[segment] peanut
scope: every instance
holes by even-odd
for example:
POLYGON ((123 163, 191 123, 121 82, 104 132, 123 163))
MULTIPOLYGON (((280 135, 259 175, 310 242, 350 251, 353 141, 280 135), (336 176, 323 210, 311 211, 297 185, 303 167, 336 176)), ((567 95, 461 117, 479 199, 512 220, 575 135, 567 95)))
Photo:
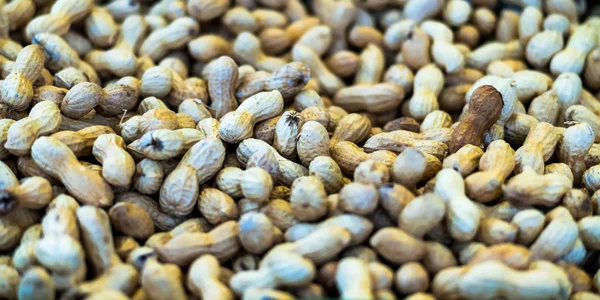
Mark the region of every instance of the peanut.
POLYGON ((531 245, 530 249, 533 259, 538 259, 555 260, 568 253, 573 247, 576 241, 578 230, 577 225, 567 210, 562 207, 558 207, 548 213, 547 218, 549 222, 533 244, 531 245))
POLYGON ((212 138, 207 138, 197 143, 188 150, 175 170, 166 177, 161 188, 159 204, 162 209, 172 214, 181 216, 186 215, 191 212, 197 201, 199 190, 199 185, 210 179, 222 167, 225 156, 225 150, 222 144, 219 140, 212 138))
POLYGON ((192 147, 197 142, 205 137, 201 131, 189 128, 175 130, 161 129, 150 131, 143 135, 138 139, 128 145, 127 148, 133 156, 144 157, 155 160, 166 160, 181 154, 192 147))
POLYGON ((69 31, 71 24, 81 19, 89 13, 93 7, 93 2, 89 0, 80 1, 62 0, 54 3, 51 8, 48 14, 38 16, 29 22, 26 27, 25 33, 27 40, 31 40, 35 34, 43 32, 54 33, 58 35, 63 35, 69 31))
POLYGON ((512 172, 515 165, 514 151, 505 141, 498 140, 491 143, 479 162, 479 171, 468 176, 465 180, 467 194, 473 199, 482 202, 486 202, 493 201, 502 195, 501 186, 503 183, 512 172))
POLYGON ((199 258, 192 263, 188 273, 187 286, 195 295, 200 296, 204 299, 234 299, 232 293, 226 285, 219 281, 220 269, 218 260, 214 256, 206 255, 199 258))
POLYGON ((469 299, 492 298, 498 295, 505 295, 508 297, 525 297, 532 294, 539 296, 544 295, 544 297, 568 297, 567 294, 570 294, 571 286, 565 273, 558 267, 549 262, 536 262, 531 265, 529 270, 523 271, 515 270, 499 262, 484 262, 473 266, 449 268, 438 275, 432 283, 432 291, 438 296, 452 294, 462 298, 469 299), (479 289, 481 283, 492 278, 503 283, 491 289, 479 289), (544 283, 542 287, 527 280, 530 274, 537 274, 536 278, 544 277, 544 283), (458 280, 455 284, 454 280, 458 280))
POLYGON ((500 117, 502 109, 500 105, 503 102, 500 94, 493 86, 482 86, 473 92, 473 95, 468 107, 467 114, 464 120, 460 122, 453 130, 449 144, 450 153, 454 153, 467 144, 472 144, 476 146, 480 145, 484 132, 490 128, 496 121, 500 117))
POLYGON ((142 56, 148 56, 155 61, 165 56, 165 55, 169 50, 178 48, 185 44, 195 37, 195 36, 199 30, 199 26, 196 21, 188 17, 182 17, 175 20, 167 26, 153 31, 144 41, 140 46, 139 53, 142 56))
POLYGON ((307 84, 310 77, 310 72, 308 68, 305 64, 298 62, 293 62, 284 65, 269 74, 261 71, 255 72, 242 77, 239 81, 239 85, 236 90, 235 96, 242 101, 262 91, 271 91, 278 90, 282 95, 284 99, 288 99, 297 95, 307 84))
POLYGON ((5 143, 4 148, 14 155, 25 156, 29 154, 33 144, 38 137, 49 134, 57 130, 61 122, 60 112, 56 104, 47 100, 36 105, 32 108, 28 117, 13 123, 8 130, 5 143))
POLYGON ((212 101, 211 107, 214 111, 215 116, 218 120, 227 113, 236 109, 238 105, 234 94, 237 83, 238 75, 238 69, 236 63, 230 58, 226 57, 222 57, 217 60, 214 69, 209 76, 208 83, 208 89, 210 97, 212 101))
POLYGON ((104 179, 99 174, 81 166, 73 152, 65 145, 56 139, 49 137, 39 137, 33 144, 31 150, 31 154, 36 163, 46 172, 60 180, 71 194, 84 203, 99 206, 108 206, 112 204, 113 198, 113 193, 112 189, 104 179), (58 158, 61 164, 55 163, 58 158))
POLYGON ((585 62, 586 54, 594 48, 598 40, 590 37, 597 35, 597 30, 589 24, 577 26, 573 31, 565 48, 554 55, 550 63, 551 72, 555 75, 561 73, 572 72, 578 74, 582 71, 585 62))
POLYGON ((587 152, 589 151, 593 144, 594 140, 594 131, 592 127, 586 123, 581 123, 570 127, 566 130, 560 146, 558 150, 559 158, 560 161, 568 165, 573 173, 574 183, 577 184, 581 181, 582 176, 586 169, 584 157, 587 152))
POLYGON ((29 177, 22 180, 21 182, 2 188, 1 193, 2 199, 0 207, 0 213, 5 214, 17 209, 40 209, 46 207, 49 203, 52 197, 52 193, 50 184, 46 179, 39 177, 29 177))
POLYGON ((314 75, 317 81, 326 94, 333 95, 339 90, 344 87, 344 83, 335 75, 331 72, 321 60, 316 52, 310 48, 302 45, 295 45, 292 50, 292 58, 305 64, 306 64, 311 71, 311 75, 314 75))
POLYGON ((118 84, 109 86, 103 89, 97 84, 89 82, 84 82, 76 85, 65 95, 61 104, 61 111, 65 116, 73 118, 81 118, 91 112, 94 108, 100 113, 107 116, 115 116, 123 113, 123 110, 127 110, 133 108, 137 102, 137 95, 132 87, 125 85, 118 84))
POLYGON ((111 49, 106 51, 94 50, 86 53, 85 60, 97 70, 104 71, 108 71, 115 75, 120 77, 134 75, 137 67, 137 63, 135 53, 148 26, 141 16, 128 16, 123 22, 120 35, 111 49))
POLYGON ((296 0, 164 0, 147 3, 137 1, 11 0, 0 3, 0 131, 0 268, 0 298, 178 299, 197 298, 249 299, 342 298, 395 299, 590 298, 600 285, 592 261, 600 246, 596 214, 600 203, 600 143, 594 144, 600 132, 600 105, 596 98, 599 19, 593 16, 593 4, 581 5, 570 0, 470 0, 367 0, 362 2, 323 0, 306 3, 296 0), (579 18, 588 9, 590 17, 579 18))
POLYGON ((113 134, 105 134, 98 136, 94 143, 92 152, 98 161, 103 164, 102 173, 103 177, 113 186, 122 186, 126 187, 130 185, 133 174, 135 170, 135 164, 132 157, 125 151, 125 142, 121 137, 113 134))
POLYGON ((63 39, 59 36, 52 33, 43 32, 35 34, 32 39, 32 43, 40 45, 47 54, 47 67, 52 71, 58 71, 70 67, 77 68, 86 74, 91 82, 98 83, 100 82, 98 75, 94 69, 86 62, 82 61, 75 50, 63 39))
POLYGON ((553 206, 559 202, 564 194, 572 187, 572 181, 566 176, 559 174, 550 174, 542 175, 536 174, 533 169, 526 167, 520 174, 510 179, 502 189, 505 196, 516 204, 523 205, 536 205, 553 206), (533 185, 529 184, 526 187, 523 180, 532 180, 533 185))
POLYGON ((252 136, 254 126, 257 122, 265 120, 279 114, 283 108, 283 101, 281 93, 277 91, 260 93, 246 100, 238 107, 236 111, 230 112, 224 115, 219 126, 219 132, 222 139, 229 143, 238 143, 247 138, 252 136))
POLYGON ((275 155, 278 163, 280 172, 279 181, 286 186, 291 186, 295 179, 302 176, 306 176, 308 174, 308 170, 303 166, 287 159, 277 153, 278 152, 268 144, 260 140, 254 139, 246 139, 240 143, 236 151, 237 158, 242 165, 246 164, 251 156, 260 151, 268 151, 265 149, 271 149, 275 155))
POLYGON ((522 173, 526 167, 530 168, 538 174, 543 174, 544 163, 551 157, 558 141, 554 128, 550 123, 542 122, 532 127, 523 145, 515 153, 515 173, 522 173))
POLYGON ((41 47, 34 45, 29 45, 19 52, 11 71, 5 79, 2 86, 2 92, 0 96, 2 103, 6 103, 10 108, 20 111, 25 110, 29 105, 33 97, 33 89, 32 85, 41 74, 43 66, 43 53, 41 47))
POLYGON ((449 232, 452 237, 460 241, 467 241, 472 239, 477 232, 481 218, 481 213, 471 200, 465 196, 464 182, 458 172, 450 169, 442 169, 436 177, 435 190, 436 194, 440 195, 447 205, 447 215, 446 220, 449 232))
POLYGON ((204 254, 211 254, 221 260, 225 260, 230 258, 238 252, 240 245, 238 241, 239 225, 233 221, 229 221, 221 224, 208 233, 198 232, 186 232, 175 236, 165 244, 159 246, 156 250, 161 260, 179 265, 187 265, 197 258, 204 254))

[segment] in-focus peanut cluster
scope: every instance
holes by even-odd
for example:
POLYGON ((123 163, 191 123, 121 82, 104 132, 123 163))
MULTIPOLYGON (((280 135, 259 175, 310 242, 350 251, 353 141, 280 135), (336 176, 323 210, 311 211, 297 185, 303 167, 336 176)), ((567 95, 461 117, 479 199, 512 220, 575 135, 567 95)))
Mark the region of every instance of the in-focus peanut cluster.
POLYGON ((0 299, 182 300, 187 299, 402 299, 417 300, 448 299, 600 299, 600 16, 600 8, 595 1, 562 0, 176 0, 0 0, 0 299))

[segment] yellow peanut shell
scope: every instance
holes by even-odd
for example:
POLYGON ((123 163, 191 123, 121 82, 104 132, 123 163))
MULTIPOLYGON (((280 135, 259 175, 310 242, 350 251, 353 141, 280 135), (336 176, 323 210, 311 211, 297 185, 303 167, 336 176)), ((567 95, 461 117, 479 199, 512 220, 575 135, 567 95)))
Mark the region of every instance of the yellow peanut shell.
POLYGON ((73 153, 68 147, 56 139, 49 137, 40 137, 33 143, 31 154, 36 163, 49 174, 60 179, 70 193, 80 201, 87 204, 106 207, 112 204, 114 195, 111 187, 101 176, 101 175, 82 166, 73 153))

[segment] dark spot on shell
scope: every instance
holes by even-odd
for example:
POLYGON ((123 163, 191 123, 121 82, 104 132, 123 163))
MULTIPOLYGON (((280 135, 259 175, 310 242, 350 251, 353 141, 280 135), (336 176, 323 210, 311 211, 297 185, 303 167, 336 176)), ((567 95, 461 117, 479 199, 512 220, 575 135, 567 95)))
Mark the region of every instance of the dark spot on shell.
POLYGON ((162 151, 164 149, 164 145, 163 145, 162 141, 161 141, 153 136, 152 135, 150 146, 151 146, 157 151, 162 151))
POLYGON ((17 205, 17 202, 12 192, 6 190, 2 190, 1 192, 0 190, 0 215, 2 215, 8 213, 14 209, 17 205))
POLYGON ((592 210, 592 206, 591 201, 589 198, 583 201, 581 205, 581 209, 584 211, 590 211, 592 210))
POLYGON ((89 295, 89 293, 81 291, 75 291, 71 296, 73 297, 70 299, 78 300, 82 300, 86 299, 89 295))
POLYGON ((301 121, 300 113, 299 113, 295 111, 291 111, 288 115, 286 115, 284 122, 289 126, 298 125, 301 121))

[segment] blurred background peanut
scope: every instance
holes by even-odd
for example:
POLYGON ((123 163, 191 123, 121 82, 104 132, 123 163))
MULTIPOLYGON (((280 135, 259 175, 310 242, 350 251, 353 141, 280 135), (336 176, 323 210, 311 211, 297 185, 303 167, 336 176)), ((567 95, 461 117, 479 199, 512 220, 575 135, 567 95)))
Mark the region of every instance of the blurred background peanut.
POLYGON ((600 7, 596 2, 575 0, 376 0, 354 1, 320 0, 172 0, 142 1, 0 0, 0 299, 425 299, 596 299, 600 293, 600 93, 600 7))

